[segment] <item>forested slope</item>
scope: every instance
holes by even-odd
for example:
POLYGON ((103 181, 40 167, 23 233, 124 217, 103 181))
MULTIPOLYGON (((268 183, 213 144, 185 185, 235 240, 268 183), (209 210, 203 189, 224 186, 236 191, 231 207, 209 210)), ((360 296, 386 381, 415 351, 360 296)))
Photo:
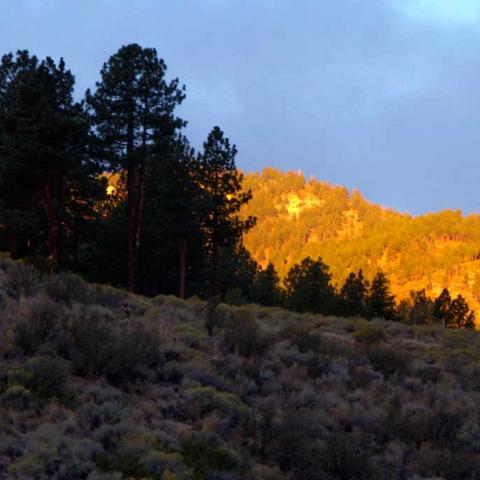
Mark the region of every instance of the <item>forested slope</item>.
POLYGON ((277 308, 217 306, 211 336, 205 328, 207 303, 162 296, 148 299, 104 286, 87 284, 74 275, 43 276, 30 267, 0 258, 0 479, 73 480, 113 480, 132 479, 179 480, 328 480, 473 479, 479 470, 480 337, 476 331, 444 329, 436 325, 419 326, 376 320, 349 319, 294 313, 277 308))
POLYGON ((463 216, 461 212, 448 210, 437 213, 415 216, 394 211, 369 202, 357 191, 351 192, 347 189, 314 179, 306 180, 300 172, 283 173, 269 167, 259 174, 249 174, 245 177, 244 188, 252 190, 253 198, 243 209, 244 214, 257 216, 257 225, 245 235, 244 243, 255 259, 264 267, 271 260, 282 279, 291 267, 307 256, 314 258, 321 256, 331 269, 334 281, 341 285, 350 271, 355 271, 361 268, 369 279, 381 268, 391 280, 393 292, 399 300, 408 296, 411 290, 419 290, 425 288, 428 295, 436 297, 445 287, 455 294, 461 293, 475 311, 480 310, 480 215, 463 216))

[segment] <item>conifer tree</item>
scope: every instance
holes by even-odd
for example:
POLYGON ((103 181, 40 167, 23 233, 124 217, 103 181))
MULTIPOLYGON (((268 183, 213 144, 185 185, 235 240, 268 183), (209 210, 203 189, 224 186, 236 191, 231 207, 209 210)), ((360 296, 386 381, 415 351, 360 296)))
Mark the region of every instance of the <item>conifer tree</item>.
POLYGON ((257 303, 267 306, 279 306, 282 302, 282 292, 280 288, 280 283, 279 278, 272 263, 270 262, 265 269, 262 269, 257 272, 254 285, 254 298, 257 303))
POLYGON ((334 313, 336 302, 335 290, 331 284, 331 275, 329 271, 329 267, 319 258, 315 261, 308 256, 299 264, 293 266, 288 273, 284 281, 287 307, 300 312, 308 312, 324 314, 329 314, 334 313))
POLYGON ((87 99, 95 126, 95 130, 102 142, 105 149, 105 160, 109 161, 112 169, 122 169, 126 171, 127 196, 128 256, 128 278, 127 283, 129 290, 134 291, 138 288, 140 254, 145 202, 144 193, 147 159, 151 153, 151 146, 155 139, 172 136, 177 128, 181 128, 185 123, 174 115, 174 109, 185 99, 184 88, 179 86, 178 78, 169 82, 165 81, 166 65, 163 60, 158 58, 156 50, 152 48, 143 48, 136 43, 121 47, 104 65, 100 73, 101 79, 96 85, 96 90, 94 94, 87 92, 87 99))
POLYGON ((145 251, 143 258, 145 281, 154 282, 146 289, 157 293, 161 291, 178 294, 182 299, 187 293, 187 277, 191 270, 190 253, 198 256, 198 252, 201 248, 201 223, 206 207, 206 201, 203 189, 200 186, 198 163, 193 151, 185 137, 178 135, 166 142, 154 145, 154 152, 148 168, 149 174, 146 179, 145 192, 145 218, 144 233, 145 251), (157 276, 161 274, 159 264, 166 265, 175 272, 170 276, 175 279, 175 288, 170 292, 170 286, 155 287, 157 276))
POLYGON ((10 54, 3 56, 0 67, 0 217, 8 219, 6 223, 10 233, 12 255, 17 256, 18 234, 26 230, 25 223, 35 219, 35 212, 39 207, 45 217, 47 244, 51 270, 56 271, 59 265, 61 236, 73 236, 72 218, 82 216, 86 219, 94 215, 94 195, 101 192, 95 176, 97 172, 95 164, 88 155, 89 125, 81 105, 73 101, 74 77, 61 58, 58 65, 49 57, 42 61, 25 51, 19 51, 16 56, 10 54))
POLYGON ((239 217, 240 208, 251 199, 251 193, 242 191, 243 175, 236 169, 235 158, 237 150, 224 135, 221 129, 217 126, 212 129, 203 147, 203 151, 198 158, 201 180, 201 186, 205 193, 208 203, 202 226, 206 254, 209 261, 211 295, 215 297, 221 294, 220 275, 220 268, 223 251, 228 248, 233 248, 239 241, 243 233, 254 225, 254 220, 251 216, 244 220, 239 217))
POLYGON ((390 282, 384 273, 379 271, 373 279, 367 302, 368 319, 376 317, 383 318, 387 320, 391 320, 395 319, 395 297, 390 292, 390 282))
POLYGON ((365 280, 362 270, 360 269, 357 274, 351 272, 347 278, 340 292, 341 304, 341 313, 346 316, 366 316, 366 304, 368 292, 368 281, 365 280))
POLYGON ((448 289, 444 288, 439 296, 435 300, 433 306, 433 316, 435 320, 441 323, 445 326, 449 323, 449 317, 451 306, 452 300, 448 289))
POLYGON ((433 311, 434 305, 430 298, 428 298, 426 294, 425 289, 418 291, 412 291, 410 295, 411 302, 411 306, 409 314, 409 322, 415 324, 427 324, 432 322, 433 318, 433 311))
POLYGON ((467 328, 472 329, 474 328, 475 320, 474 314, 470 310, 468 304, 462 296, 458 295, 451 303, 447 319, 446 326, 448 328, 467 328))

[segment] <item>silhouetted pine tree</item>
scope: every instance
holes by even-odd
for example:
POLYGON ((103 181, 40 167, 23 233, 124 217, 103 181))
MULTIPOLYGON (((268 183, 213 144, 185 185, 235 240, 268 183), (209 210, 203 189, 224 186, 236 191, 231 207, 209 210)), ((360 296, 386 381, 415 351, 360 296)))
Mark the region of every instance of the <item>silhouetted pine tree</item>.
POLYGON ((209 263, 210 292, 212 296, 221 295, 220 274, 220 266, 224 249, 235 247, 244 232, 253 226, 254 220, 251 216, 243 221, 238 215, 241 206, 249 201, 252 193, 242 191, 242 184, 243 176, 237 169, 235 163, 236 147, 229 142, 219 127, 214 127, 210 133, 204 145, 202 154, 198 158, 201 177, 201 186, 206 194, 208 202, 207 209, 202 228, 205 250, 209 263))
POLYGON ((104 65, 100 73, 101 81, 96 83, 96 90, 93 95, 87 90, 87 98, 96 132, 103 143, 105 150, 105 160, 109 161, 112 169, 122 169, 126 171, 128 246, 128 278, 127 283, 129 290, 134 291, 138 288, 140 252, 141 247, 145 200, 144 193, 147 159, 151 153, 151 146, 155 139, 172 136, 175 130, 184 126, 184 122, 174 115, 174 109, 185 99, 184 88, 180 87, 178 78, 169 82, 165 81, 166 65, 163 60, 158 58, 156 50, 152 48, 143 48, 137 44, 130 44, 119 49, 104 65))
POLYGON ((446 326, 449 321, 449 314, 451 307, 452 300, 448 289, 444 288, 439 296, 435 300, 433 306, 433 315, 434 319, 445 326, 446 326))
MULTIPOLYGON (((13 257, 18 257, 28 235, 34 230, 46 226, 47 247, 51 270, 56 271, 60 262, 61 244, 70 246, 73 252, 77 249, 88 224, 96 215, 95 203, 105 191, 96 177, 98 170, 88 154, 89 136, 89 124, 81 105, 73 101, 74 76, 66 67, 62 58, 57 65, 49 56, 43 62, 25 51, 19 51, 16 56, 9 54, 3 56, 0 68, 0 216, 8 231, 10 251, 13 257), (38 208, 45 215, 45 222, 35 219, 38 208)), ((75 259, 70 258, 69 264, 75 263, 75 259)))
POLYGON ((373 280, 367 301, 367 314, 369 319, 376 317, 383 318, 389 320, 395 319, 395 297, 390 292, 390 283, 384 272, 378 272, 373 280))
POLYGON ((473 329, 475 321, 474 313, 470 311, 468 304, 462 296, 458 295, 451 303, 448 314, 447 319, 445 326, 448 328, 466 328, 473 329))
POLYGON ((334 314, 337 301, 335 291, 331 283, 331 275, 329 271, 329 267, 319 258, 315 261, 308 256, 299 264, 293 266, 288 273, 284 281, 286 292, 285 291, 287 307, 300 312, 310 312, 324 314, 334 314))
POLYGON ((353 271, 350 273, 340 291, 340 301, 341 305, 339 313, 348 317, 351 316, 366 316, 367 311, 366 304, 368 293, 368 282, 364 278, 361 268, 356 275, 353 271))
POLYGON ((282 304, 282 292, 280 288, 280 281, 272 263, 269 263, 266 268, 258 271, 255 279, 254 288, 254 301, 262 305, 269 306, 278 306, 282 304))
POLYGON ((432 300, 426 296, 425 289, 418 291, 412 291, 410 295, 411 303, 410 311, 408 317, 409 323, 418 324, 427 324, 433 322, 433 310, 434 306, 432 300))

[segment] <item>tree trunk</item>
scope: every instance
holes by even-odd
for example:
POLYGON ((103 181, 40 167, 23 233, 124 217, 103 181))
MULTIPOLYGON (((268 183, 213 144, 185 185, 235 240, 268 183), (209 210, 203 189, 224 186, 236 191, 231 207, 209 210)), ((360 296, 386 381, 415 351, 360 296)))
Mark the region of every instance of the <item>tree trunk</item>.
POLYGON ((59 259, 58 251, 58 221, 53 207, 52 196, 52 180, 50 172, 47 181, 41 186, 40 193, 40 201, 47 218, 48 232, 48 238, 47 242, 49 255, 51 260, 51 272, 53 273, 58 271, 58 257, 59 259))
POLYGON ((186 239, 182 236, 179 241, 179 298, 185 298, 185 285, 186 263, 186 249, 187 251, 186 239))
POLYGON ((136 206, 137 202, 137 191, 136 187, 137 181, 137 175, 135 162, 130 153, 127 163, 127 232, 127 254, 128 258, 127 263, 127 289, 132 292, 136 291, 138 281, 137 274, 137 250, 136 245, 137 229, 136 225, 137 221, 137 210, 136 206))
POLYGON ((9 251, 10 258, 15 260, 19 258, 19 243, 18 234, 14 232, 10 234, 8 239, 9 251))

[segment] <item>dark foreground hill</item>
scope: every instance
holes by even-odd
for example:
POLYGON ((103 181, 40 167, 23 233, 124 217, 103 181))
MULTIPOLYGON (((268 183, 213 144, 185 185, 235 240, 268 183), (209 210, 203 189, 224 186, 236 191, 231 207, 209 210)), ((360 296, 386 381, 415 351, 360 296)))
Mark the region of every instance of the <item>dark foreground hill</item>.
POLYGON ((480 471, 480 337, 476 332, 443 330, 438 327, 295 314, 281 309, 219 306, 213 319, 213 336, 209 336, 205 327, 207 305, 198 300, 183 301, 173 297, 159 297, 149 300, 107 287, 89 285, 72 275, 44 277, 30 267, 0 259, 0 479, 118 480, 123 479, 297 480, 364 479, 477 479, 480 471))

